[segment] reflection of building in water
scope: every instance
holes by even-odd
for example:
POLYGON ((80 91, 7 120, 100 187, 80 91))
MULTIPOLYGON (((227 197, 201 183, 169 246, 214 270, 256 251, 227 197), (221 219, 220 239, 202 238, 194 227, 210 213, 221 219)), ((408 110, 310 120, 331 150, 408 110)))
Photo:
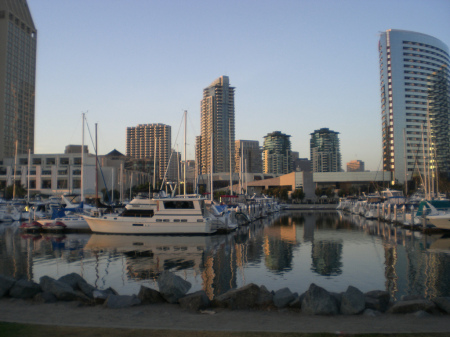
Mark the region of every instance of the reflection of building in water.
POLYGON ((203 282, 203 289, 211 300, 216 295, 222 294, 231 289, 237 287, 236 276, 237 278, 236 271, 237 267, 236 264, 237 260, 236 255, 236 247, 233 243, 235 242, 231 236, 226 238, 230 240, 225 244, 219 246, 214 255, 208 256, 205 260, 205 268, 202 273, 203 282))
POLYGON ((315 217, 311 216, 311 213, 308 213, 308 216, 305 217, 303 229, 303 240, 306 244, 306 242, 310 242, 314 240, 314 233, 316 222, 316 221, 315 217))
POLYGON ((291 217, 282 217, 274 222, 273 226, 265 228, 264 233, 264 245, 265 263, 268 269, 281 272, 291 270, 292 266, 293 252, 294 248, 297 244, 296 229, 291 217))
POLYGON ((334 276, 342 274, 342 253, 343 245, 341 242, 329 241, 325 241, 312 242, 312 265, 311 270, 322 276, 334 276))
POLYGON ((0 274, 16 278, 24 278, 31 280, 33 276, 32 273, 32 253, 33 247, 36 243, 31 236, 28 240, 22 240, 20 236, 14 234, 14 228, 3 224, 2 232, 0 236, 0 274))

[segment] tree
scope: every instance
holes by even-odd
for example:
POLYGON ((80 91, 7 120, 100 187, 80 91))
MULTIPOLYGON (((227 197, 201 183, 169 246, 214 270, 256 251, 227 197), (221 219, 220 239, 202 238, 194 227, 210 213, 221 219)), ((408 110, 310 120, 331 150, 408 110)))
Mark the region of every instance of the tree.
MULTIPOLYGON (((22 198, 26 196, 27 194, 27 190, 21 185, 17 182, 16 184, 15 195, 16 198, 22 198)), ((12 199, 14 195, 14 187, 15 186, 11 185, 7 187, 5 193, 5 199, 12 199)))
POLYGON ((305 194, 302 188, 298 188, 300 189, 295 189, 291 195, 291 196, 294 200, 298 201, 299 198, 301 202, 302 202, 305 197, 305 194))

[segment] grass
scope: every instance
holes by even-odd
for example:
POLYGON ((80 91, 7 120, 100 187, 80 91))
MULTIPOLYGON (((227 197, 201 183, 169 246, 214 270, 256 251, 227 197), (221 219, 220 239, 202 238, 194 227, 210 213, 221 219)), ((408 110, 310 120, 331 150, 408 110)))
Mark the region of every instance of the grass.
MULTIPOLYGON (((101 328, 41 325, 10 323, 0 322, 0 337, 16 337, 20 336, 35 337, 56 337, 63 336, 68 337, 83 336, 106 337, 139 337, 143 336, 160 337, 251 337, 259 336, 264 337, 317 337, 342 336, 337 334, 323 333, 294 333, 250 332, 209 331, 191 331, 169 330, 128 329, 112 328, 101 328)), ((443 337, 449 335, 445 333, 417 333, 415 334, 356 334, 351 336, 378 337, 382 336, 397 337, 443 337)))

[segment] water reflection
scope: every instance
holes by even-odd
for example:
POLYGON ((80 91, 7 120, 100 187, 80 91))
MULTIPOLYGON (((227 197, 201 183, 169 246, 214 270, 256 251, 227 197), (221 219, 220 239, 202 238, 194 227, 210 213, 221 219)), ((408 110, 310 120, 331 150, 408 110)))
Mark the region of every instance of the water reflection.
POLYGON ((252 282, 260 285, 265 284, 271 291, 286 287, 301 294, 313 282, 331 291, 345 291, 350 284, 364 291, 387 289, 395 300, 406 294, 423 295, 427 297, 450 296, 450 237, 439 235, 425 235, 376 221, 369 221, 363 218, 335 212, 293 212, 259 221, 228 235, 202 236, 151 236, 80 234, 52 235, 37 234, 33 235, 19 233, 17 224, 0 224, 0 273, 19 278, 26 278, 38 282, 40 277, 46 275, 57 278, 71 272, 79 273, 90 283, 100 288, 112 287, 122 294, 137 294, 141 285, 157 288, 156 278, 164 270, 170 270, 192 283, 191 291, 203 289, 212 298, 229 290, 252 282))

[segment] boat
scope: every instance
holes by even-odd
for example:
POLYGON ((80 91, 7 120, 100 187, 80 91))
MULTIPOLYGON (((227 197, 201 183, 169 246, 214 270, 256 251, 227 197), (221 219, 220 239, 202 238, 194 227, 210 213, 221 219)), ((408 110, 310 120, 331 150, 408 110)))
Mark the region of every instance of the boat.
POLYGON ((198 197, 161 197, 163 198, 145 199, 135 199, 130 202, 121 214, 115 214, 99 215, 98 217, 88 216, 83 216, 90 228, 95 233, 126 234, 212 234, 220 229, 220 223, 217 216, 212 216, 206 209, 205 199, 198 197))
POLYGON ((25 222, 20 225, 20 229, 25 232, 38 232, 42 230, 42 225, 39 223, 35 221, 31 221, 33 222, 25 222))
POLYGON ((60 232, 66 229, 68 227, 63 222, 59 221, 56 221, 52 222, 44 222, 46 223, 42 224, 42 228, 44 231, 53 232, 60 232))

